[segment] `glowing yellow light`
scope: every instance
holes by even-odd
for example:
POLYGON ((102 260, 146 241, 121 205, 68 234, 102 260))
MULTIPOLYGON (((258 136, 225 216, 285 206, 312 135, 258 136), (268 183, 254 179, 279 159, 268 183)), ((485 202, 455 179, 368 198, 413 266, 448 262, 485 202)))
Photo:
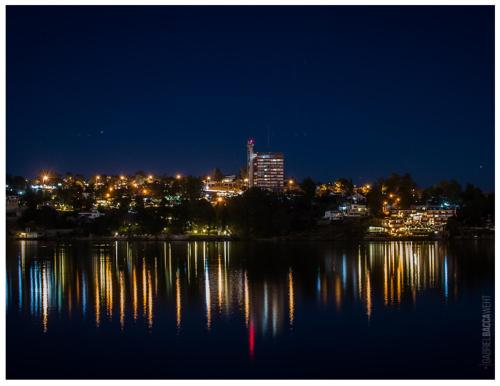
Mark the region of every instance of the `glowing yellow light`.
POLYGON ((100 178, 100 177, 98 174, 95 178, 97 179, 95 180, 99 180, 100 178))
POLYGON ((136 189, 138 186, 138 184, 137 183, 133 183, 133 185, 136 189))
POLYGON ((394 195, 392 193, 388 195, 390 196, 388 197, 393 198, 394 195))
POLYGON ((207 180, 210 180, 212 178, 209 176, 207 176, 207 180))
POLYGON ((386 205, 387 205, 387 201, 384 201, 383 204, 386 205))
POLYGON ((148 178, 150 180, 154 179, 153 178, 153 175, 149 175, 148 178))
POLYGON ((217 202, 221 203, 222 201, 223 203, 223 198, 222 197, 218 197, 217 200, 217 202))
POLYGON ((106 195, 106 198, 109 198, 110 196, 110 194, 108 192, 106 195))
POLYGON ((109 190, 111 193, 113 191, 113 187, 110 187, 109 190))
POLYGON ((122 174, 120 177, 121 180, 124 180, 125 178, 122 174))
POLYGON ((294 184, 294 180, 292 179, 291 179, 288 181, 289 185, 293 185, 294 184))
POLYGON ((176 179, 179 179, 177 180, 181 179, 181 175, 179 174, 177 174, 176 177, 176 179))
POLYGON ((143 189, 142 193, 143 191, 143 194, 147 194, 148 193, 147 189, 143 189))
POLYGON ((42 178, 44 183, 45 182, 49 179, 49 176, 48 175, 44 175, 42 178))
POLYGON ((290 326, 293 326, 294 322, 294 317, 295 305, 294 307, 295 302, 294 295, 294 291, 293 274, 291 270, 289 272, 288 284, 289 302, 289 322, 290 326))
POLYGON ((245 177, 244 182, 248 182, 248 178, 246 178, 245 177))

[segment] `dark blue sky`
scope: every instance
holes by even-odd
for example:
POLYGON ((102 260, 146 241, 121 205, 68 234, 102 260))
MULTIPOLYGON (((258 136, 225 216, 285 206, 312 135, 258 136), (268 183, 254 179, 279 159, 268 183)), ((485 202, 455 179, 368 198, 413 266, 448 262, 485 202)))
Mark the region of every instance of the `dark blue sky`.
POLYGON ((301 178, 309 175, 322 181, 344 176, 362 183, 393 172, 410 172, 421 186, 447 178, 474 183, 487 190, 494 190, 494 7, 101 7, 7 7, 7 12, 7 172, 32 176, 43 169, 89 173, 147 172, 204 174, 218 165, 225 173, 235 172, 245 163, 245 139, 255 137, 257 151, 284 151, 286 174, 301 178))

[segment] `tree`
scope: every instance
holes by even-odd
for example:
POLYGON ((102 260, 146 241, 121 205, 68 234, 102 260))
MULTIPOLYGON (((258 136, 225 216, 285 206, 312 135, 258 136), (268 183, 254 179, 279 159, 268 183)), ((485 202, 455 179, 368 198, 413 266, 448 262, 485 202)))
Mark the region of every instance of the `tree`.
POLYGON ((138 209, 136 214, 134 216, 135 223, 137 223, 139 227, 139 232, 142 234, 149 234, 156 235, 160 233, 166 225, 166 222, 160 212, 157 208, 143 208, 138 209))
POLYGON ((397 195, 400 199, 399 206, 402 208, 407 208, 411 205, 416 203, 416 193, 417 185, 409 173, 405 173, 402 177, 396 173, 392 173, 388 178, 383 181, 383 184, 388 194, 393 194, 397 195))
POLYGON ((184 197, 189 200, 193 200, 197 199, 201 197, 202 187, 202 180, 198 177, 194 177, 190 175, 183 179, 182 188, 184 197))
POLYGON ((277 199, 276 195, 270 192, 253 187, 247 190, 240 196, 236 197, 229 201, 228 206, 228 211, 229 221, 232 227, 241 235, 248 237, 265 237, 273 235, 273 229, 272 214, 277 204, 277 199))
POLYGON ((310 201, 315 197, 316 189, 316 184, 310 177, 306 177, 302 182, 300 185, 300 187, 303 192, 305 197, 310 201))
POLYGON ((366 198, 367 202, 367 206, 369 209, 371 214, 376 217, 380 217, 383 215, 382 210, 382 206, 384 199, 382 192, 383 180, 381 179, 376 183, 374 184, 371 190, 367 193, 366 198))
POLYGON ((340 184, 341 187, 343 191, 346 195, 351 195, 353 192, 354 184, 353 186, 352 179, 342 178, 340 178, 336 180, 336 183, 340 184))
POLYGON ((494 212, 494 195, 492 194, 485 195, 479 188, 471 184, 467 184, 462 195, 462 205, 458 212, 458 218, 465 224, 471 226, 481 226, 488 220, 493 220, 494 212))
POLYGON ((6 182, 9 187, 14 190, 19 191, 19 190, 24 191, 27 187, 27 183, 23 176, 13 176, 8 174, 6 177, 6 182))
POLYGON ((221 181, 224 177, 224 175, 221 170, 217 167, 216 167, 213 173, 213 179, 216 181, 221 181))
POLYGON ((240 167, 238 175, 239 178, 242 179, 248 178, 248 172, 246 164, 245 166, 240 167))
POLYGON ((460 204, 461 200, 462 193, 462 187, 457 181, 453 180, 443 180, 437 184, 428 188, 423 190, 422 195, 422 199, 423 203, 428 203, 434 205, 439 205, 444 202, 448 202, 450 204, 456 205, 460 204))

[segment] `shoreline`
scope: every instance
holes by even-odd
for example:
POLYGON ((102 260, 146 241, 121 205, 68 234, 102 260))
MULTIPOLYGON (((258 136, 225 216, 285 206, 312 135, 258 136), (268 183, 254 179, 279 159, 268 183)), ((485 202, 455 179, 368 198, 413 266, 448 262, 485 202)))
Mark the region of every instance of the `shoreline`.
POLYGON ((193 241, 212 242, 240 241, 261 242, 364 242, 379 242, 408 241, 423 241, 427 242, 434 241, 442 241, 440 242, 452 241, 493 240, 495 239, 494 235, 485 235, 474 237, 466 237, 462 236, 448 237, 376 237, 344 238, 334 238, 330 237, 320 238, 310 238, 301 236, 260 238, 243 238, 232 236, 212 236, 206 235, 202 236, 186 235, 151 236, 68 236, 61 235, 59 236, 48 236, 32 238, 26 237, 21 237, 8 235, 6 239, 18 241, 95 241, 107 241, 111 242, 120 241, 150 241, 154 242, 165 241, 172 241, 189 242, 193 241))

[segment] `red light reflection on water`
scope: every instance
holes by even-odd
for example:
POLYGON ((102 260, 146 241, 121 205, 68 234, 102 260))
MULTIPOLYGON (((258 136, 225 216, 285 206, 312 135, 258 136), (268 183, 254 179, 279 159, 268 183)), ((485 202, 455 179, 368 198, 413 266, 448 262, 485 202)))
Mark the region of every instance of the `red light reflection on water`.
POLYGON ((249 356, 252 360, 254 356, 255 340, 255 334, 253 321, 250 321, 249 332, 249 356))

